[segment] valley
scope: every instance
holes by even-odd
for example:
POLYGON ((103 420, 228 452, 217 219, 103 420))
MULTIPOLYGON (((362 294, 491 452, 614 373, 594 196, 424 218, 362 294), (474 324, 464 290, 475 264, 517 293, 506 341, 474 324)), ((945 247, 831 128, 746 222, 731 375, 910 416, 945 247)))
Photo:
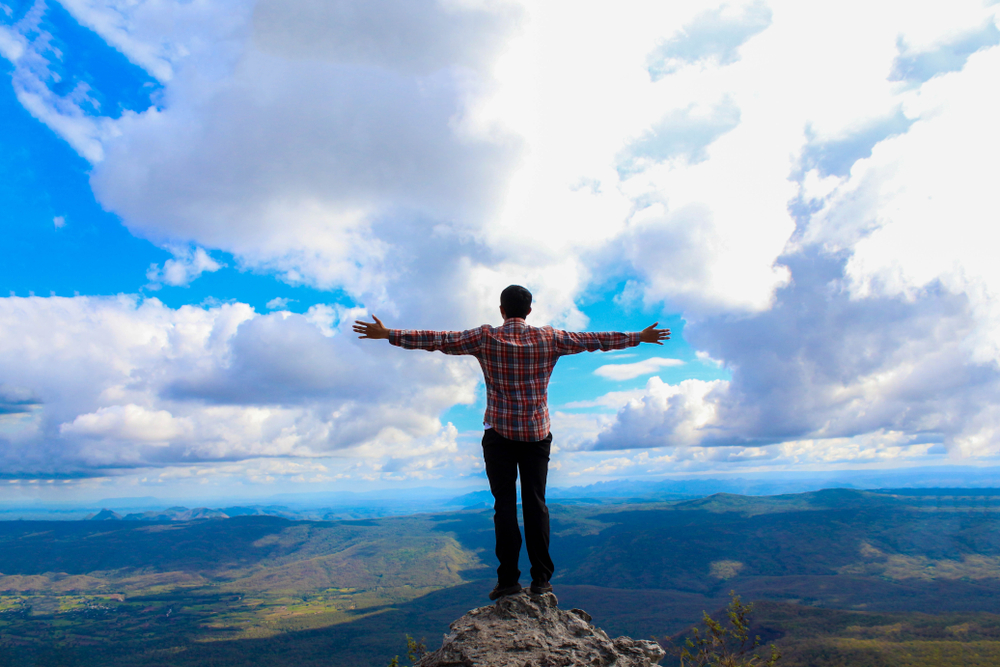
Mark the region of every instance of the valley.
MULTIPOLYGON (((244 516, 173 521, 0 521, 0 665, 264 665, 384 665, 404 651, 406 633, 436 645, 451 620, 484 603, 492 581, 492 511, 470 509, 396 517, 334 521, 302 521, 270 516, 244 516)), ((1000 496, 987 489, 924 494, 828 490, 768 497, 719 494, 700 499, 633 503, 578 503, 552 506, 554 583, 562 607, 582 607, 610 634, 674 641, 705 612, 723 608, 731 589, 758 605, 754 621, 763 639, 777 641, 786 655, 782 665, 929 665, 997 663, 1000 645, 1000 496)))

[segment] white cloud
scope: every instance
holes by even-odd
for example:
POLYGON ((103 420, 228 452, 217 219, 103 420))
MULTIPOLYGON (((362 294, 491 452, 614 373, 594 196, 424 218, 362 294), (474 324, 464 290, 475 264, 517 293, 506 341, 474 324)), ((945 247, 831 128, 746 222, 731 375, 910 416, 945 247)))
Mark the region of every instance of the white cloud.
MULTIPOLYGON (((285 312, 259 316, 244 304, 169 309, 155 299, 115 298, 13 298, 0 299, 0 376, 12 380, 14 389, 4 390, 10 413, 31 413, 38 423, 33 436, 10 437, 0 430, 0 457, 6 470, 86 470, 94 466, 150 466, 277 456, 311 457, 331 454, 379 461, 425 453, 435 465, 453 455, 454 428, 439 422, 439 413, 458 402, 473 402, 480 371, 470 361, 409 352, 339 334, 327 336, 306 317, 285 312)), ((327 321, 327 326, 348 327, 343 321, 327 321)))
POLYGON ((19 60, 24 53, 26 45, 26 40, 19 32, 11 29, 6 26, 0 26, 0 55, 12 62, 19 60))
POLYGON ((283 297, 275 297, 266 303, 266 308, 270 310, 285 310, 289 304, 296 300, 283 297))
POLYGON ((676 385, 665 384, 659 377, 651 377, 648 382, 641 398, 631 400, 619 410, 613 422, 598 435, 594 446, 598 449, 621 449, 701 445, 706 439, 706 430, 718 427, 718 408, 720 400, 728 391, 728 382, 719 380, 714 381, 686 380, 676 385))
POLYGON ((611 364, 603 365, 595 370, 594 374, 604 378, 619 381, 627 380, 657 372, 660 368, 681 366, 685 363, 680 359, 660 358, 651 358, 637 362, 625 364, 611 364))
POLYGON ((816 248, 792 261, 794 284, 778 294, 775 308, 748 318, 709 318, 686 330, 687 337, 714 357, 723 358, 733 371, 732 381, 667 385, 652 377, 641 396, 629 395, 611 422, 585 446, 601 449, 653 448, 674 446, 755 447, 790 441, 864 441, 865 434, 892 433, 907 435, 898 445, 911 448, 928 443, 944 445, 954 458, 997 456, 998 419, 993 407, 1000 396, 1000 372, 994 360, 980 361, 970 339, 979 321, 964 295, 954 295, 941 288, 926 291, 909 299, 892 296, 854 298, 845 285, 845 261, 825 257, 816 248))
MULTIPOLYGON (((97 197, 135 233, 168 247, 197 248, 152 270, 151 281, 185 285, 214 262, 204 249, 231 252, 240 266, 273 272, 289 282, 343 290, 392 326, 460 328, 497 318, 496 295, 509 282, 525 284, 536 293, 535 321, 585 327, 575 301, 584 291, 627 280, 621 299, 682 312, 700 359, 726 365, 732 381, 658 384, 565 407, 606 407, 616 414, 553 416, 568 431, 567 448, 675 447, 671 461, 776 460, 813 447, 814 462, 895 451, 914 457, 927 442, 943 442, 954 455, 987 456, 996 451, 1000 275, 992 258, 997 144, 995 85, 1000 59, 994 40, 997 7, 970 0, 937 5, 849 0, 832 8, 793 0, 725 3, 469 2, 104 2, 77 0, 65 3, 71 13, 164 83, 161 105, 113 121, 103 116, 85 86, 61 96, 52 92, 50 36, 36 30, 43 5, 0 37, 0 51, 15 64, 14 86, 23 104, 96 165, 91 180, 97 197)), ((38 383, 47 433, 82 416, 131 405, 189 420, 196 437, 156 450, 163 460, 260 456, 373 447, 385 457, 397 441, 444 438, 439 411, 472 395, 475 367, 418 356, 396 366, 337 335, 347 313, 331 306, 315 306, 305 315, 257 315, 244 306, 172 311, 151 305, 45 306, 32 302, 24 340, 44 340, 64 322, 90 334, 114 319, 140 339, 110 350, 100 341, 75 357, 56 345, 37 359, 42 380, 61 366, 95 377, 93 390, 68 371, 38 383)), ((603 376, 626 379, 654 372, 659 361, 603 366, 603 376)))
POLYGON ((712 358, 709 353, 698 349, 696 352, 696 358, 704 364, 721 368, 725 363, 721 360, 712 358))
MULTIPOLYGON (((416 255, 395 237, 453 238, 481 225, 500 196, 518 148, 511 135, 485 136, 466 123, 469 103, 489 81, 488 64, 517 19, 508 6, 422 2, 419 11, 410 3, 257 3, 254 18, 244 11, 245 26, 237 29, 226 23, 214 39, 232 39, 234 59, 218 61, 216 53, 194 52, 173 62, 174 75, 166 85, 169 104, 121 120, 119 138, 107 144, 108 158, 94 171, 93 184, 100 201, 120 214, 133 232, 154 239, 175 239, 232 252, 247 266, 276 271, 292 282, 328 288, 341 287, 369 302, 386 293, 384 288, 414 267, 442 261, 416 255), (217 77, 202 77, 205 67, 217 68, 217 77)), ((459 263, 468 250, 447 263, 459 263)))
POLYGON ((931 444, 908 444, 909 437, 905 434, 890 432, 876 432, 860 437, 813 440, 797 440, 774 445, 701 447, 693 446, 664 447, 627 451, 583 451, 561 452, 559 456, 563 464, 557 476, 561 483, 581 484, 615 477, 634 478, 656 478, 668 475, 699 473, 721 474, 829 469, 847 470, 866 467, 900 468, 930 461, 942 463, 942 457, 931 444))
POLYGON ((995 47, 971 55, 964 69, 935 78, 907 97, 905 110, 917 120, 908 132, 880 143, 869 158, 856 164, 848 181, 829 200, 809 228, 808 239, 836 250, 848 247, 853 251, 846 270, 852 290, 859 298, 870 294, 897 295, 912 299, 936 282, 951 292, 966 295, 983 325, 970 341, 979 360, 995 359, 1000 351, 1000 310, 996 305, 1000 290, 1000 270, 991 251, 1000 241, 992 192, 997 170, 990 156, 1000 150, 1000 131, 993 120, 1000 108, 989 86, 1000 67, 1000 48, 995 47))
POLYGON ((94 113, 101 106, 92 95, 89 84, 81 80, 67 92, 62 95, 54 91, 55 85, 61 82, 61 77, 52 68, 53 61, 61 61, 62 53, 52 44, 53 36, 42 27, 42 19, 47 7, 42 0, 37 0, 26 14, 9 28, 0 26, 0 54, 13 64, 12 83, 17 98, 27 111, 65 140, 82 156, 93 163, 101 161, 104 154, 103 143, 117 133, 114 121, 94 113))
POLYGON ((206 272, 214 272, 225 266, 214 260, 202 247, 192 249, 188 248, 171 248, 174 258, 165 261, 162 267, 155 264, 151 265, 147 272, 146 277, 157 287, 162 283, 173 286, 187 286, 190 282, 206 272))
POLYGON ((77 416, 72 422, 61 424, 58 431, 63 435, 76 435, 92 438, 102 438, 118 440, 166 443, 179 437, 191 428, 189 422, 176 419, 166 410, 151 411, 133 404, 103 407, 94 412, 77 416))

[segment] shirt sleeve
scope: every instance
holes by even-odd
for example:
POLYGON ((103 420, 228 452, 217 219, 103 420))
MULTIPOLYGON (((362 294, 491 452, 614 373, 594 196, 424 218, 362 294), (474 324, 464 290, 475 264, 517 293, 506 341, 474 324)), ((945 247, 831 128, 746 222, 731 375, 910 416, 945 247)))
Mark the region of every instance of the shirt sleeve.
POLYGON ((639 345, 641 341, 639 332, 626 333, 616 332, 570 332, 559 330, 553 330, 555 347, 558 355, 565 355, 574 354, 586 351, 605 351, 622 349, 639 345))
POLYGON ((429 351, 440 351, 446 354, 457 355, 474 355, 479 353, 483 335, 481 328, 457 332, 450 331, 411 330, 390 329, 388 339, 391 344, 408 349, 421 349, 429 351))

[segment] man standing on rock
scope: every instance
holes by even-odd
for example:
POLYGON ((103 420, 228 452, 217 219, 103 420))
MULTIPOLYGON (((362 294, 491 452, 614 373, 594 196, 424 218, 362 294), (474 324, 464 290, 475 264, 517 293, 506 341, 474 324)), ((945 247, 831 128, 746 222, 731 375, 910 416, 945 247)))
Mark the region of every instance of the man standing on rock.
POLYGON ((516 484, 519 471, 526 545, 531 567, 531 593, 540 594, 553 590, 549 582, 555 569, 549 554, 550 529, 545 494, 551 439, 547 401, 547 386, 558 357, 585 351, 612 350, 636 346, 641 342, 661 344, 670 337, 670 329, 656 329, 657 323, 633 333, 603 332, 567 332, 547 326, 539 328, 527 325, 524 320, 531 311, 532 294, 524 287, 512 285, 501 291, 500 310, 505 322, 498 328, 488 325, 460 332, 387 329, 375 315, 374 322, 356 321, 353 330, 363 339, 388 339, 391 344, 409 349, 422 349, 456 355, 473 355, 480 361, 487 389, 487 406, 484 419, 483 450, 487 475, 494 498, 496 547, 498 583, 490 594, 491 600, 520 592, 518 561, 522 541, 517 519, 516 484))

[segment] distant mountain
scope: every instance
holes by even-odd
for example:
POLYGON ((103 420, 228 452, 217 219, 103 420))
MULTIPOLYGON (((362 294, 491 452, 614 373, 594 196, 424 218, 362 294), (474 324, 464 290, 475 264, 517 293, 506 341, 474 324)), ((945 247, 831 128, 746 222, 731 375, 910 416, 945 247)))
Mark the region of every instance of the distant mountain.
POLYGON ((129 509, 163 507, 164 501, 158 498, 150 496, 143 497, 132 497, 106 498, 96 501, 98 505, 105 508, 120 509, 129 509))
MULTIPOLYGON (((719 493, 747 496, 791 495, 835 488, 876 491, 892 495, 919 497, 929 504, 928 493, 944 496, 1000 487, 1000 467, 940 466, 897 470, 824 471, 746 474, 736 477, 724 476, 691 478, 614 480, 573 487, 550 486, 547 497, 555 504, 585 506, 691 500, 719 493)), ((278 494, 264 498, 213 500, 209 498, 185 499, 188 504, 215 510, 230 516, 267 515, 299 520, 345 520, 379 518, 466 508, 490 508, 493 502, 491 495, 484 482, 474 486, 462 488, 434 487, 395 487, 366 492, 341 491, 278 494)), ((95 508, 107 509, 126 517, 143 520, 163 514, 162 521, 172 520, 169 507, 177 501, 150 497, 105 498, 94 504, 36 502, 28 505, 0 503, 0 520, 81 519, 95 514, 95 508)))
POLYGON ((97 513, 86 516, 84 520, 113 520, 159 522, 179 522, 206 519, 226 519, 238 516, 273 516, 296 520, 312 518, 303 513, 292 511, 285 507, 250 507, 238 506, 215 509, 204 507, 190 509, 182 506, 175 506, 170 508, 140 512, 134 512, 123 515, 106 508, 97 513))
POLYGON ((849 489, 826 489, 799 494, 786 494, 771 496, 748 496, 725 493, 718 493, 706 497, 675 503, 674 508, 678 510, 704 510, 712 512, 737 512, 748 515, 776 512, 872 507, 891 507, 905 503, 890 495, 874 492, 849 489))
POLYGON ((1000 488, 1000 468, 976 468, 965 466, 946 466, 907 469, 816 472, 774 473, 726 477, 653 480, 615 480, 583 486, 554 488, 549 490, 548 497, 555 499, 598 499, 623 498, 667 500, 682 497, 699 497, 719 493, 726 493, 751 496, 771 496, 781 494, 796 494, 833 488, 867 490, 908 488, 920 496, 926 489, 947 487, 968 490, 974 488, 1000 488))
MULTIPOLYGON (((383 665, 405 649, 405 635, 439 638, 458 613, 483 604, 494 579, 492 511, 473 509, 347 521, 292 520, 261 513, 282 510, 237 505, 212 509, 175 507, 130 519, 106 508, 87 521, 0 521, 0 642, 16 664, 118 665, 129 667, 173 666, 294 664, 298 667, 383 665)), ((552 503, 554 583, 561 606, 586 608, 606 631, 635 637, 672 636, 724 605, 730 589, 761 603, 760 634, 790 647, 788 667, 850 665, 942 666, 934 650, 958 657, 952 664, 999 664, 1000 647, 1000 489, 927 489, 923 491, 832 489, 762 497, 728 493, 664 502, 552 503)))
POLYGON ((231 516, 222 511, 203 507, 191 509, 184 507, 172 507, 165 510, 152 510, 140 513, 130 513, 124 516, 124 520, 131 521, 188 521, 200 519, 226 519, 231 516))

